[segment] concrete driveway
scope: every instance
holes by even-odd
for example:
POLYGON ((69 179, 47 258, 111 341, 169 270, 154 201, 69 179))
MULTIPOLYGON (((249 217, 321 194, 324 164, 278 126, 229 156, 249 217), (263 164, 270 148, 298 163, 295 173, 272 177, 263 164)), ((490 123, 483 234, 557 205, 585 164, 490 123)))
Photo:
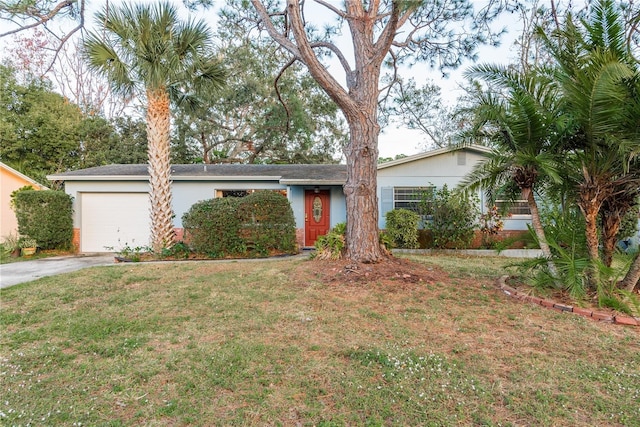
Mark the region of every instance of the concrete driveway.
POLYGON ((45 258, 29 261, 23 261, 0 265, 0 288, 4 288, 21 283, 35 280, 42 277, 50 276, 74 271, 89 267, 108 265, 114 264, 114 254, 97 254, 95 255, 65 256, 45 258))

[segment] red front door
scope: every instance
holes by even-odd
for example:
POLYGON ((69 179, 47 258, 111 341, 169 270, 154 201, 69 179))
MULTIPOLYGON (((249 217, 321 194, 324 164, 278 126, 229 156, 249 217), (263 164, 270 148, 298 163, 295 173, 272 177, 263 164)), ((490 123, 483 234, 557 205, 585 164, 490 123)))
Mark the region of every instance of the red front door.
POLYGON ((317 192, 308 189, 305 193, 305 246, 313 246, 318 237, 326 234, 330 227, 330 198, 328 189, 317 192))

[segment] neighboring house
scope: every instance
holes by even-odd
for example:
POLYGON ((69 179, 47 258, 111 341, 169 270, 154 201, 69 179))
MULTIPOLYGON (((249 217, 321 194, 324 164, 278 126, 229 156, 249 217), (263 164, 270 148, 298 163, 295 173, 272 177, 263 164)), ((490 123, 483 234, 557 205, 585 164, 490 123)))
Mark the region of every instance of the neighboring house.
POLYGON ((13 234, 17 235, 18 225, 14 210, 11 207, 11 194, 15 191, 25 186, 31 186, 36 190, 46 190, 47 188, 34 180, 5 164, 0 161, 0 241, 3 241, 5 237, 13 234))
MULTIPOLYGON (((346 180, 346 165, 289 165, 195 164, 191 165, 176 165, 172 166, 174 224, 178 237, 182 236, 182 216, 195 202, 216 197, 241 195, 249 191, 266 189, 282 192, 291 203, 296 221, 298 244, 306 247, 313 246, 317 236, 325 234, 327 230, 346 219, 346 206, 342 188, 346 180)), ((51 175, 49 180, 64 181, 66 193, 74 198, 74 242, 81 252, 100 252, 118 250, 125 246, 148 246, 150 228, 147 165, 110 165, 51 175)), ((379 228, 385 228, 384 215, 388 210, 401 207, 410 208, 416 204, 415 197, 425 187, 447 185, 454 189, 476 162, 481 161, 488 150, 479 146, 469 146, 461 148, 449 148, 432 151, 378 165, 378 192, 380 215, 379 228)), ((505 230, 524 230, 529 216, 523 212, 505 222, 505 230)))

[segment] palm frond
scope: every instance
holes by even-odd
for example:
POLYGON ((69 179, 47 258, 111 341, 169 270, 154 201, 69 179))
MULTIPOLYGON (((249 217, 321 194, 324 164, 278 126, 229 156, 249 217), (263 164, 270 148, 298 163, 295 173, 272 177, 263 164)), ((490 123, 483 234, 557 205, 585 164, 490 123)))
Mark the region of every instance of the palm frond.
POLYGON ((165 2, 153 5, 143 4, 105 7, 95 15, 96 26, 102 30, 102 34, 96 33, 91 34, 86 43, 87 56, 94 69, 98 70, 108 77, 114 90, 129 93, 135 89, 141 95, 148 89, 158 89, 167 90, 171 95, 174 102, 189 104, 197 92, 196 87, 204 81, 212 89, 221 87, 226 78, 226 74, 220 62, 211 57, 212 48, 211 33, 203 20, 180 21, 176 6, 170 3, 165 2))

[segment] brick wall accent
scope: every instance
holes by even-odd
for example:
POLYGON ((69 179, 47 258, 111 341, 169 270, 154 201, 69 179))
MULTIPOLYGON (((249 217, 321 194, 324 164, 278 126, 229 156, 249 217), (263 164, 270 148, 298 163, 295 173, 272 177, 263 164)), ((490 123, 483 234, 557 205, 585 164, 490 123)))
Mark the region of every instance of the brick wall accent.
POLYGON ((77 253, 79 252, 80 244, 80 229, 78 228, 73 228, 72 242, 73 250, 76 254, 77 253))
POLYGON ((305 236, 305 232, 304 228, 297 228, 296 231, 296 240, 297 244, 300 249, 304 247, 305 236))
MULTIPOLYGON (((528 230, 500 230, 496 236, 492 236, 494 240, 499 241, 507 239, 516 238, 522 237, 523 239, 529 234, 528 230)), ((476 249, 482 247, 482 233, 478 230, 474 230, 474 238, 471 245, 471 248, 476 249)), ((520 241, 516 240, 510 245, 509 249, 520 249, 524 248, 524 241, 520 241)))

